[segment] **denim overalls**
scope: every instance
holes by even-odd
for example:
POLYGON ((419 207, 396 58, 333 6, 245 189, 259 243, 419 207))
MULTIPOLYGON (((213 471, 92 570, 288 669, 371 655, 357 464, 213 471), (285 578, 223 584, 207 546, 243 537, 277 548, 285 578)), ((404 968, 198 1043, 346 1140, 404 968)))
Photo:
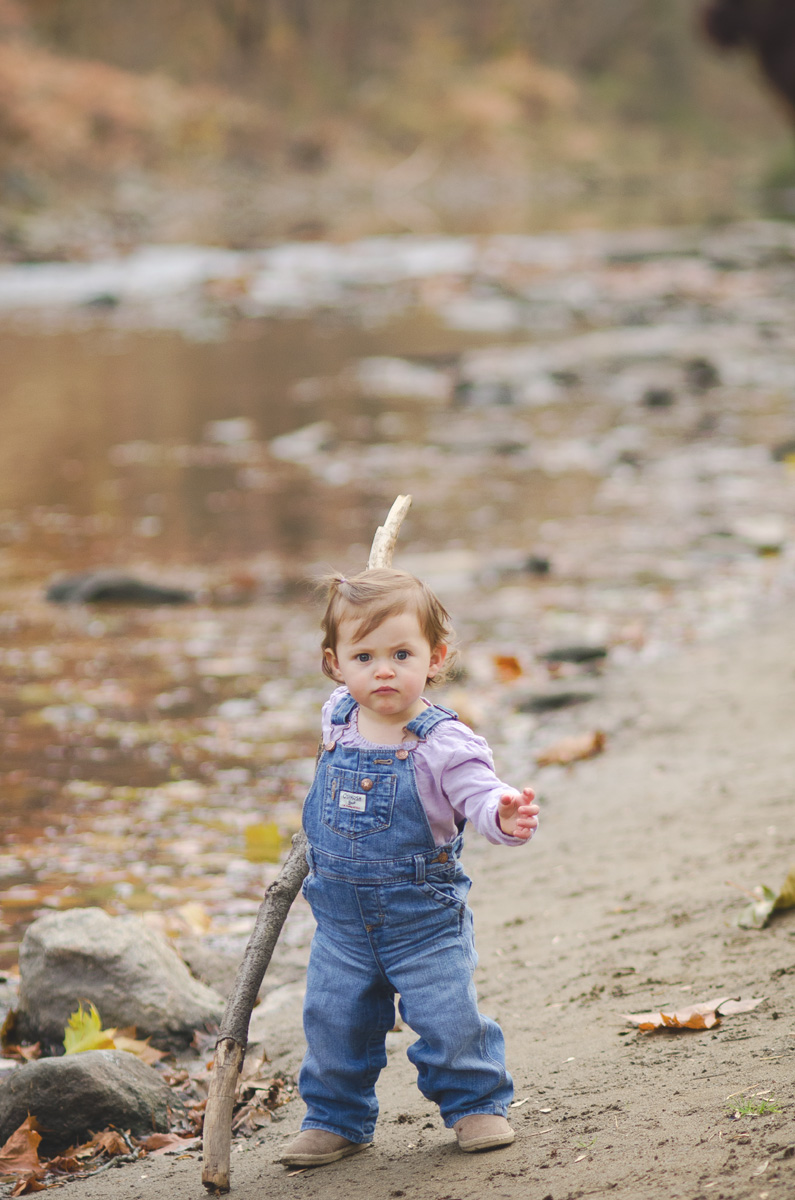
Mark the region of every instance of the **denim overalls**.
MULTIPOLYGON (((310 847, 307 853, 310 870, 303 888, 317 922, 308 970, 303 1022, 308 1046, 299 1077, 299 1089, 308 1109, 301 1128, 322 1128, 358 1143, 372 1140, 378 1109, 374 1085, 386 1062, 385 1037, 395 1024, 394 996, 400 993, 399 1014, 420 1037, 408 1050, 423 1095, 438 1104, 447 1127, 464 1116, 481 1113, 505 1115, 514 1091, 504 1063, 504 1041, 499 1025, 479 1013, 472 975, 476 963, 471 912, 465 902, 470 883, 458 860, 463 837, 437 848, 417 788, 410 746, 348 748, 337 741, 357 705, 348 694, 332 710, 332 737, 326 744, 304 807, 303 821, 310 847)), ((455 719, 453 712, 431 705, 406 726, 422 742, 440 721, 455 719)))

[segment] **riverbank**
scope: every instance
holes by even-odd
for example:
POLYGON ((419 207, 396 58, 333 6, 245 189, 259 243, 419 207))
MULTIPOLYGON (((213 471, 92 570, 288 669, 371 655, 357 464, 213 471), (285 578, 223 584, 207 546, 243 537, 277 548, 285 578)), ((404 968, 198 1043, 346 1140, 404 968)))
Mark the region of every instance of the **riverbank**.
MULTIPOLYGON (((723 1197, 739 1200, 786 1200, 795 1182, 795 1095, 792 1079, 795 1033, 791 980, 795 967, 795 911, 781 913, 762 931, 743 931, 734 924, 744 898, 733 886, 779 885, 795 861, 791 814, 794 759, 795 658, 791 605, 752 628, 683 649, 663 663, 611 671, 599 703, 582 709, 582 725, 606 716, 614 728, 603 755, 565 770, 540 771, 542 830, 527 852, 510 853, 471 838, 464 854, 474 879, 473 898, 481 960, 477 976, 482 1008, 501 1019, 516 1084, 515 1145, 503 1151, 464 1159, 417 1090, 404 1054, 411 1032, 396 1033, 379 1089, 382 1111, 374 1148, 368 1155, 315 1171, 288 1173, 273 1161, 300 1123, 301 1101, 290 1102, 258 1138, 236 1141, 232 1154, 232 1195, 380 1200, 403 1195, 471 1200, 481 1196, 570 1198, 608 1193, 624 1200, 723 1197), (765 997, 753 1012, 726 1017, 712 1030, 638 1034, 621 1015, 665 1006, 679 1007, 720 996, 765 997)), ((68 1186, 70 1200, 111 1200, 122 1186, 130 1200, 201 1196, 199 1154, 183 1156, 154 1158, 68 1186)), ((274 1070, 296 1071, 302 1051, 296 986, 255 1020, 274 1070)), ((305 940, 284 950, 294 958, 307 953, 305 940)))

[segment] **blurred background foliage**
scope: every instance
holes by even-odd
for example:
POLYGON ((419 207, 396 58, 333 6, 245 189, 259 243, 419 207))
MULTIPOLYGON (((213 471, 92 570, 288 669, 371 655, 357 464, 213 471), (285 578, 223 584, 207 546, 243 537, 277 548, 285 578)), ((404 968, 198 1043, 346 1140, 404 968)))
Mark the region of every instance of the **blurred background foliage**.
MULTIPOLYGON (((204 171, 320 175, 370 181, 389 168, 406 171, 389 184, 405 192, 449 166, 518 177, 558 167, 595 181, 698 170, 720 164, 734 179, 790 178, 789 119, 762 82, 750 56, 718 54, 701 31, 701 6, 694 0, 436 0, 220 0, 0 0, 0 203, 42 204, 57 181, 82 190, 132 168, 147 173, 204 171)), ((424 217, 404 215, 392 224, 416 229, 424 217)), ((214 184, 231 187, 229 175, 214 184)))

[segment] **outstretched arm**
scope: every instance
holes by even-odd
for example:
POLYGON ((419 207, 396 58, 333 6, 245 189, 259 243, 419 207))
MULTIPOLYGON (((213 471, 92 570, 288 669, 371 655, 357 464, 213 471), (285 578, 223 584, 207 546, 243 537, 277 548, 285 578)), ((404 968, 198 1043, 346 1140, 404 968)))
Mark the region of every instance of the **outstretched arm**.
POLYGON ((506 792, 501 796, 497 816, 499 825, 503 833, 525 840, 529 840, 537 828, 539 808, 534 802, 535 794, 532 788, 526 786, 521 793, 506 792))

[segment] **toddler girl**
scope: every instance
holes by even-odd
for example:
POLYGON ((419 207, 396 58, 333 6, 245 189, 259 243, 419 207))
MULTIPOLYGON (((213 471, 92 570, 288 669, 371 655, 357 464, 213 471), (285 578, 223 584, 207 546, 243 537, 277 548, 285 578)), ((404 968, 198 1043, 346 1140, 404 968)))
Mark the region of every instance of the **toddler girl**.
POLYGON ((373 569, 349 579, 333 578, 323 625, 323 671, 339 684, 322 710, 323 749, 303 813, 310 869, 303 889, 317 922, 308 970, 303 1022, 308 1046, 298 1083, 307 1108, 301 1132, 279 1160, 290 1166, 318 1166, 371 1146, 378 1109, 374 1085, 386 1062, 385 1037, 395 1024, 394 996, 398 993, 400 1015, 419 1037, 408 1050, 423 1095, 438 1104, 446 1126, 454 1128, 460 1149, 471 1152, 507 1145, 515 1138, 505 1116, 514 1091, 504 1063, 504 1040, 498 1024, 479 1013, 472 975, 476 962, 471 911, 465 902, 470 883, 459 862, 464 824, 468 819, 490 842, 521 846, 534 835, 538 810, 531 787, 519 793, 496 778, 489 746, 447 709, 424 700, 423 690, 444 675, 452 635, 448 614, 428 587, 410 574, 392 569, 373 569))

